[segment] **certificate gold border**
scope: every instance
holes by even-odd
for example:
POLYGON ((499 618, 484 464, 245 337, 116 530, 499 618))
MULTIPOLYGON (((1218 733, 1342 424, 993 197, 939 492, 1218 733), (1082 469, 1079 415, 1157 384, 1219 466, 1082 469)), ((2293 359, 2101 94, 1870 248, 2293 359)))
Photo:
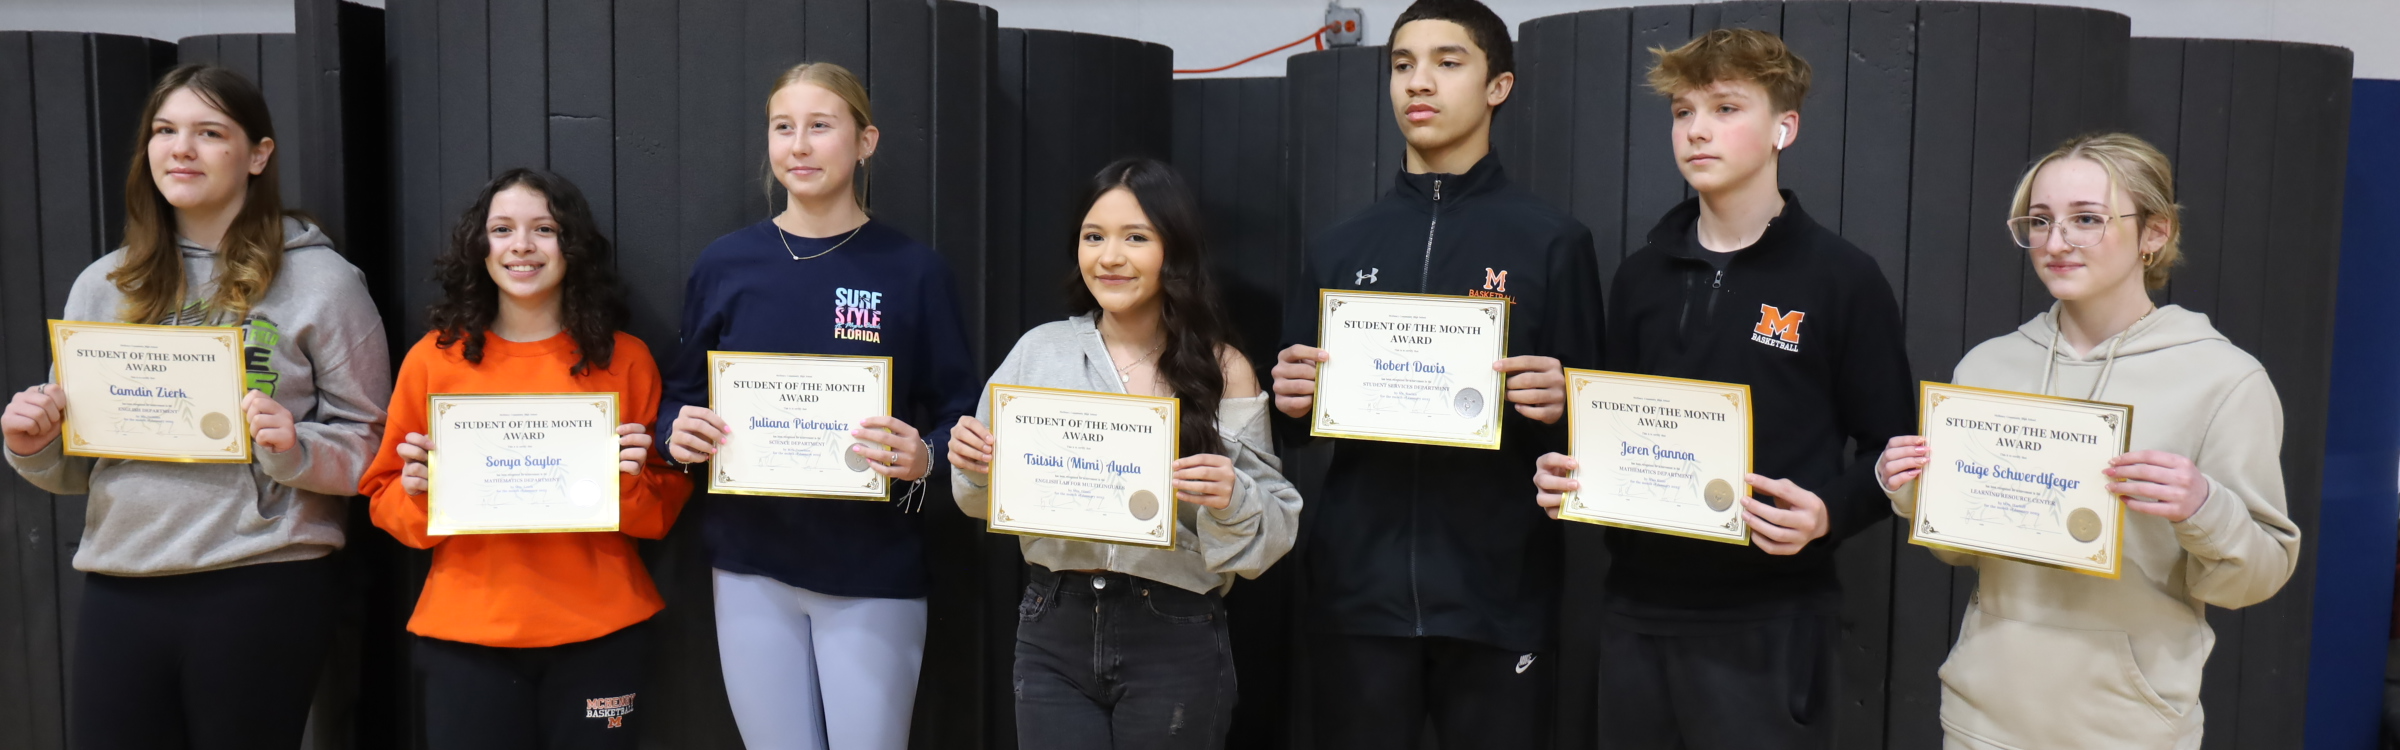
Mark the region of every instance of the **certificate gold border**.
MULTIPOLYGON (((230 358, 233 375, 230 386, 237 395, 246 393, 242 355, 243 330, 237 327, 170 326, 49 319, 48 330, 53 359, 53 378, 64 389, 63 372, 55 363, 64 341, 80 328, 156 331, 171 331, 175 334, 196 337, 221 333, 230 358)), ((130 453, 76 448, 79 443, 89 444, 77 435, 72 417, 62 420, 61 446, 65 454, 73 456, 178 463, 213 464, 243 464, 253 462, 253 449, 246 412, 237 408, 231 416, 235 424, 239 457, 207 458, 192 456, 130 453)), ((242 396, 236 395, 237 406, 242 396)))
MULTIPOLYGON (((717 411, 717 375, 722 357, 751 357, 800 360, 838 360, 879 362, 885 367, 881 378, 884 416, 891 416, 893 380, 896 375, 893 357, 878 356, 722 351, 707 351, 709 409, 717 411)), ((712 460, 709 469, 709 493, 714 494, 889 502, 890 477, 869 470, 878 480, 876 489, 854 493, 785 491, 737 488, 722 488, 717 484, 720 478, 718 465, 712 460)))
POLYGON ((1180 399, 1115 393, 992 383, 986 387, 990 401, 995 454, 989 467, 986 522, 988 532, 1023 536, 1146 548, 1171 549, 1175 547, 1182 501, 1176 497, 1171 468, 1180 451, 1180 399), (1070 394, 1165 407, 1170 438, 1164 462, 1170 469, 1167 492, 1160 517, 1167 532, 1166 541, 1157 544, 1106 538, 1044 533, 998 527, 1001 515, 998 505, 999 470, 1002 464, 996 452, 1001 426, 1000 410, 1004 391, 1019 391, 1070 394))
MULTIPOLYGON (((1979 549, 1955 544, 1926 540, 1918 536, 1926 487, 1926 475, 1920 474, 1917 481, 1917 511, 1909 520, 1909 543, 1950 552, 1994 558, 2113 580, 2121 578, 2123 558, 2126 511, 2122 496, 2110 492, 2116 509, 2115 541, 2102 552, 2110 557, 2106 571, 2025 558, 2005 551, 1979 549)), ((2112 410, 2121 410, 2124 427, 2120 430, 2117 451, 2120 455, 2129 452, 2135 407, 2130 405, 1987 388, 1940 383, 1932 381, 1920 381, 1920 412, 1918 436, 1927 433, 1941 390, 2001 395, 2024 400, 2045 401, 2102 407, 2112 410)))
MULTIPOLYGON (((1720 391, 1729 396, 1738 393, 1740 402, 1736 405, 1745 419, 1742 465, 1745 474, 1754 473, 1755 413, 1749 385, 1588 369, 1567 368, 1567 414, 1571 457, 1577 410, 1574 406, 1578 374, 1588 379, 1580 382, 1586 384, 1603 380, 1657 381, 1697 385, 1720 391)), ((1562 494, 1560 519, 1569 521, 1669 535, 1742 546, 1752 546, 1752 530, 1737 512, 1734 520, 1739 529, 1739 538, 1704 534, 1682 529, 1659 527, 1632 521, 1595 519, 1567 515, 1566 508, 1581 491, 1562 494)), ((1741 488, 1736 499, 1753 497, 1754 489, 1745 481, 1735 483, 1741 488)))
MULTIPOLYGON (((584 392, 576 393, 547 392, 539 393, 427 394, 427 432, 429 440, 438 418, 438 403, 443 400, 461 401, 508 400, 530 397, 549 398, 590 397, 594 400, 605 398, 607 402, 609 431, 613 434, 620 421, 620 406, 618 394, 611 392, 584 392)), ((436 493, 440 451, 438 440, 434 450, 427 453, 427 485, 428 535, 445 536, 539 533, 606 532, 620 531, 622 523, 621 510, 618 524, 608 526, 505 529, 483 529, 456 531, 449 534, 434 534, 430 531, 436 493)), ((600 483, 608 488, 606 502, 622 504, 622 487, 616 460, 609 463, 612 481, 600 483)))
MULTIPOLYGON (((1489 422, 1490 437, 1484 441, 1464 440, 1415 439, 1338 430, 1327 426, 1321 398, 1311 398, 1310 431, 1311 436, 1438 446, 1483 449, 1498 449, 1502 444, 1504 423, 1503 416, 1509 405, 1506 399, 1505 374, 1495 370, 1491 372, 1494 389, 1492 396, 1492 416, 1489 422)), ((1495 361, 1507 358, 1511 303, 1505 300, 1468 296, 1329 289, 1319 289, 1319 321, 1318 348, 1324 348, 1329 296, 1346 295, 1404 298, 1450 302, 1463 300, 1498 308, 1501 349, 1495 361)))

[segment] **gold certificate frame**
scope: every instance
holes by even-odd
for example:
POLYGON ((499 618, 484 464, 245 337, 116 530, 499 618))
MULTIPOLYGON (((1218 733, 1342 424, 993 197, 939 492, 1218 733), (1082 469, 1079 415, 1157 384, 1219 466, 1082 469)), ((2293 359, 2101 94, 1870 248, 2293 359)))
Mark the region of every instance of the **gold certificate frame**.
POLYGON ((238 464, 254 460, 246 416, 239 402, 244 397, 243 332, 239 328, 147 325, 57 320, 47 321, 57 383, 67 395, 67 406, 61 439, 66 455, 160 462, 238 464))
MULTIPOLYGON (((889 502, 889 478, 872 470, 865 458, 849 450, 850 445, 863 442, 848 436, 846 427, 837 430, 813 429, 808 425, 831 424, 840 417, 890 416, 894 365, 892 357, 711 351, 707 355, 710 407, 736 431, 750 433, 760 440, 790 443, 786 448, 752 456, 757 440, 731 442, 709 462, 709 492, 719 494, 889 502), (786 367, 795 365, 863 373, 876 383, 872 415, 844 415, 782 414, 795 424, 771 428, 796 432, 840 432, 838 439, 824 440, 822 436, 778 436, 735 424, 752 414, 728 414, 729 400, 723 390, 733 383, 724 374, 746 366, 786 367), (815 470, 785 471, 759 464, 768 462, 806 462, 810 459, 840 462, 815 470), (811 448, 838 452, 840 456, 812 453, 811 448)), ((815 395, 794 392, 790 396, 815 395)))
POLYGON ((1569 447, 1579 466, 1572 475, 1585 489, 1563 495, 1560 519, 1746 546, 1753 542, 1738 501, 1753 494, 1745 478, 1753 469, 1754 410, 1748 385, 1572 368, 1567 371, 1569 447), (1591 489, 1606 483, 1607 491, 1591 489))
POLYGON ((1317 390, 1311 409, 1311 432, 1313 436, 1495 450, 1502 445, 1503 415, 1507 409, 1505 374, 1491 368, 1493 363, 1508 356, 1509 300, 1463 296, 1320 289, 1319 346, 1333 356, 1319 367, 1317 390), (1344 317, 1361 310, 1378 310, 1389 319, 1356 321, 1344 317), (1383 342, 1335 340, 1382 334, 1383 342), (1333 331, 1360 331, 1336 336, 1333 331), (1379 350, 1393 359, 1375 356, 1379 350))
POLYGON ((579 393, 429 394, 427 432, 435 448, 428 454, 428 535, 453 535, 619 531, 621 492, 617 435, 620 405, 616 392, 579 393), (492 466, 492 453, 539 445, 558 454, 557 470, 544 477, 511 476, 494 480, 482 473, 492 466), (444 480, 459 481, 462 477, 485 480, 486 486, 546 507, 514 511, 458 506, 444 480), (537 437, 500 437, 504 445, 496 446, 447 429, 453 410, 470 405, 481 411, 516 408, 516 414, 488 421, 514 424, 477 427, 478 432, 493 430, 543 433, 537 437), (597 420, 593 425, 556 425, 582 418, 588 409, 597 420), (481 458, 484 466, 460 466, 448 462, 481 458), (586 431, 552 435, 549 430, 586 431))
POLYGON ((1172 466, 1178 454, 1180 411, 1179 399, 997 384, 988 385, 995 453, 989 476, 987 531, 998 533, 1172 550, 1176 544, 1179 505, 1172 482, 1172 466), (1043 431, 1080 430, 1103 439, 1052 440, 1043 431), (1103 446, 1112 434, 1141 435, 1134 446, 1103 446), (1118 460, 1141 469, 1144 476, 1134 481, 1115 469, 1118 460), (1100 465, 1087 468, 1068 465, 1066 453, 1100 465), (1037 467, 1037 459, 1059 459, 1037 467), (1089 442, 1089 447, 1061 443, 1089 442), (1018 456, 1014 466, 1006 458, 1018 456))
POLYGON ((1931 460, 1916 481, 1916 511, 1910 523, 1910 542, 1931 548, 2011 560, 2109 579, 2120 577, 2126 509, 2121 498, 2107 491, 2107 461, 2130 450, 2133 406, 1925 381, 1920 383, 1920 434, 1926 438, 1931 460))

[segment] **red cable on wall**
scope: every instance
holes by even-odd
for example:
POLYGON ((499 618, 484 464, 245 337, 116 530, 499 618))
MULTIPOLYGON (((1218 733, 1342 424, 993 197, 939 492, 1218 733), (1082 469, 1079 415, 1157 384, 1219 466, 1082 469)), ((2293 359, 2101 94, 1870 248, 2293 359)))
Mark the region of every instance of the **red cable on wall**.
POLYGON ((1335 29, 1339 23, 1325 25, 1314 31, 1309 35, 1288 43, 1251 56, 1230 64, 1214 68, 1200 69, 1180 69, 1171 71, 1176 74, 1188 74, 1211 73, 1231 69, 1305 42, 1317 41, 1317 49, 1323 50, 1322 34, 1335 29))

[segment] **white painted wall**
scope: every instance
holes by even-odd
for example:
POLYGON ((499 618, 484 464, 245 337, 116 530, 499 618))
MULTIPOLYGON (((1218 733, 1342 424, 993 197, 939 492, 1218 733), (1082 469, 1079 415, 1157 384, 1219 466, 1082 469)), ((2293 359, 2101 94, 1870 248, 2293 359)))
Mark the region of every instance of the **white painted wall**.
MULTIPOLYGON (((1324 5, 1313 0, 978 0, 997 9, 1003 26, 1073 30, 1156 41, 1175 48, 1177 68, 1207 68, 1225 64, 1301 37, 1322 23, 1324 5)), ((2400 0, 2051 0, 2055 3, 2102 8, 2128 14, 2134 35, 2264 39, 2340 45, 2355 51, 2357 77, 2400 79, 2400 0)), ((101 31, 172 39, 200 34, 291 32, 293 25, 291 0, 0 0, 0 29, 101 31)), ((1662 0, 1485 0, 1512 26, 1536 17, 1593 8, 1656 4, 1662 0)), ((1369 43, 1379 42, 1410 0, 1342 0, 1365 11, 1369 43)), ((1282 57, 1314 48, 1305 44, 1214 76, 1282 76, 1282 57)), ((383 0, 364 0, 379 7, 383 0)))

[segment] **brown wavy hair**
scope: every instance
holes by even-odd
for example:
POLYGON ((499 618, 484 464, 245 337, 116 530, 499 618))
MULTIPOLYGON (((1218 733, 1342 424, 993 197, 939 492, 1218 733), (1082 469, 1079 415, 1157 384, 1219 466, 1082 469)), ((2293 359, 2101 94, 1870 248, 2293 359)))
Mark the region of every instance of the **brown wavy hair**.
POLYGON ((568 179, 539 168, 512 168, 490 181, 454 227, 449 245, 435 261, 435 279, 443 287, 444 297, 429 308, 429 326, 440 332, 435 343, 440 349, 464 342, 463 357, 470 363, 481 364, 486 334, 498 314, 500 292, 486 265, 491 246, 485 228, 492 202, 498 193, 519 185, 544 196, 559 227, 559 243, 566 267, 561 283, 561 322, 576 344, 580 359, 568 372, 578 378, 596 369, 606 372, 611 366, 616 333, 630 317, 614 267, 613 244, 600 232, 584 194, 568 179))
MULTIPOLYGON (((1091 181, 1086 211, 1108 192, 1123 188, 1134 196, 1163 247, 1160 326, 1166 336, 1154 366, 1161 379, 1186 406, 1181 412, 1180 454, 1222 454, 1226 450, 1218 431, 1217 414, 1225 388, 1225 366, 1219 352, 1238 349, 1238 339, 1222 309, 1208 267, 1208 254, 1198 204, 1188 186, 1170 166, 1151 158, 1124 158, 1104 167, 1091 181)), ((1069 314, 1082 315, 1102 309, 1077 268, 1072 271, 1062 290, 1069 314)))
MULTIPOLYGON (((185 308, 185 285, 174 208, 154 184, 148 152, 152 123, 165 101, 176 91, 188 89, 231 119, 253 147, 275 136, 270 114, 259 88, 239 73, 216 65, 198 64, 177 67, 157 82, 139 118, 125 190, 125 255, 120 266, 107 276, 124 297, 118 314, 125 322, 154 323, 170 320, 185 308)), ((281 268, 284 246, 283 217, 303 215, 285 210, 280 201, 278 153, 270 153, 262 172, 248 177, 243 206, 219 243, 216 289, 205 305, 217 314, 244 315, 268 293, 281 268)))

